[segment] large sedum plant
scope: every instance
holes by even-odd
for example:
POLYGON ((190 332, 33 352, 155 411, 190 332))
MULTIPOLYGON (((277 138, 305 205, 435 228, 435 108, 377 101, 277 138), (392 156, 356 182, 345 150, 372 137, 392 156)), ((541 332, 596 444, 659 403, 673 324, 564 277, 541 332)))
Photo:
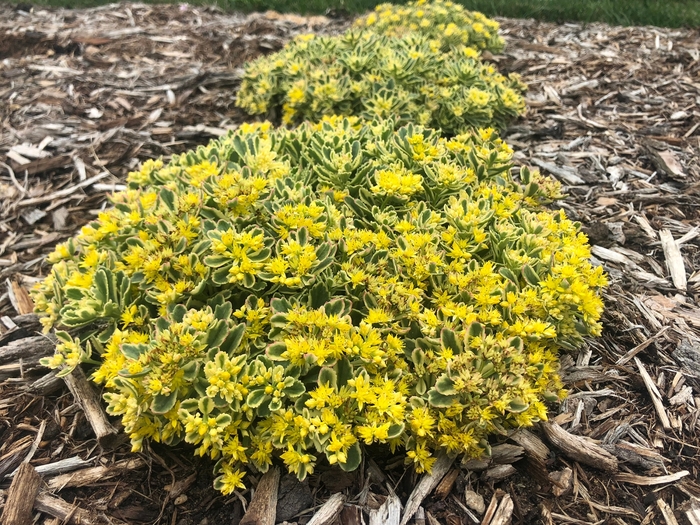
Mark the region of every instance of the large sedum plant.
POLYGON ((472 12, 453 2, 441 0, 418 0, 404 5, 382 4, 376 7, 374 11, 356 20, 354 26, 390 36, 402 36, 409 32, 417 32, 438 41, 441 49, 445 51, 462 46, 472 47, 479 50, 485 50, 495 53, 501 52, 505 45, 503 38, 498 34, 499 24, 495 21, 486 17, 481 12, 472 12))
POLYGON ((136 451, 146 439, 172 444, 184 440, 218 461, 215 486, 226 494, 241 486, 246 467, 264 471, 277 459, 303 479, 321 457, 350 471, 361 462, 361 445, 380 443, 402 451, 418 472, 430 470, 437 451, 478 456, 488 450, 487 436, 546 419, 545 402, 564 395, 557 373, 557 349, 577 345, 585 335, 600 333, 602 270, 591 266, 586 238, 562 211, 549 212, 540 205, 560 196, 558 184, 522 168, 517 181, 511 179, 511 149, 487 130, 442 139, 433 131, 411 124, 397 130, 393 121, 360 124, 356 119, 335 118, 289 130, 253 124, 165 164, 150 160, 128 177, 128 190, 113 195, 114 206, 51 254, 52 270, 33 295, 47 329, 56 327, 61 344, 46 364, 66 374, 82 362, 96 362, 93 380, 104 385, 109 413, 120 416, 136 451))
POLYGON ((439 41, 417 33, 396 37, 387 36, 368 31, 352 30, 335 37, 307 35, 299 37, 277 53, 260 58, 247 64, 236 104, 251 114, 280 120, 286 124, 298 124, 305 120, 318 121, 329 115, 359 116, 369 120, 377 118, 393 118, 396 124, 416 123, 438 129, 450 136, 479 127, 505 127, 510 120, 524 112, 525 106, 522 94, 526 88, 517 75, 502 76, 493 65, 482 63, 475 48, 458 45, 443 52, 439 41))

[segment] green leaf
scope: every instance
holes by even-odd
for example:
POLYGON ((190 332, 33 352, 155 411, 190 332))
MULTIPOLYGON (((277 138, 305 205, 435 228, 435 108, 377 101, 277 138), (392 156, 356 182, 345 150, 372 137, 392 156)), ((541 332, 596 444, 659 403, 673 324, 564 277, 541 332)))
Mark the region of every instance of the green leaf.
POLYGON ((327 283, 323 282, 319 282, 312 287, 309 293, 309 307, 315 309, 321 308, 328 300, 329 302, 331 295, 327 283))
POLYGON ((219 346, 220 350, 229 354, 229 355, 233 355, 236 353, 245 333, 246 327, 245 323, 240 323, 228 331, 228 332, 224 340, 219 346))
POLYGON ((216 319, 221 320, 226 320, 230 319, 232 311, 232 305, 228 300, 222 304, 216 306, 214 310, 214 314, 216 319))
POLYGON ((219 346, 224 340, 228 333, 228 328, 227 323, 223 320, 219 320, 212 326, 208 329, 205 342, 208 348, 215 348, 219 346))
POLYGON ((305 388, 302 382, 295 380, 292 385, 287 387, 283 389, 285 396, 289 398, 295 398, 301 395, 305 392, 305 388))
POLYGON ((285 361, 287 360, 281 356, 286 350, 286 343, 279 341, 269 345, 266 350, 266 354, 270 360, 275 361, 285 361))
POLYGON ((156 414, 163 414, 173 409, 177 401, 177 390, 169 395, 158 395, 154 396, 153 400, 150 407, 152 411, 156 414))
POLYGON ((134 360, 138 360, 141 355, 147 352, 148 346, 144 344, 131 344, 125 343, 121 345, 121 350, 122 354, 126 357, 134 360))
POLYGON ((443 328, 441 332, 441 341, 444 348, 452 350, 456 354, 462 353, 462 346, 461 342, 457 338, 455 332, 447 328, 443 328))
POLYGON ((447 408, 451 406, 456 398, 455 396, 450 396, 441 394, 434 388, 428 392, 428 401, 431 406, 438 408, 447 408))
POLYGON ((190 361, 181 368, 183 371, 183 379, 190 382, 195 379, 199 370, 199 363, 196 361, 190 361))
POLYGON ((198 410, 198 401, 199 400, 190 398, 185 400, 181 402, 180 407, 180 409, 189 412, 193 412, 198 410))
POLYGON ((470 325, 467 331, 468 338, 477 338, 475 337, 483 338, 485 334, 484 326, 479 323, 473 321, 470 325))
POLYGON ((362 458, 362 452, 360 446, 358 442, 355 442, 349 449, 347 453, 346 463, 339 463, 342 470, 348 472, 356 470, 359 466, 361 462, 362 458))
POLYGON ((447 374, 444 374, 436 381, 435 388, 441 395, 451 396, 457 393, 454 387, 454 383, 447 374))
POLYGON ((175 193, 169 189, 164 188, 159 191, 159 197, 161 201, 169 210, 173 212, 178 211, 175 202, 175 193))
POLYGON ((415 388, 417 394, 420 396, 424 395, 427 390, 427 385, 425 379, 422 377, 417 380, 415 388))
POLYGON ((273 412, 279 410, 282 408, 282 403, 280 399, 278 398, 273 398, 270 402, 268 406, 268 411, 273 412))
POLYGON ((519 283, 519 280, 516 274, 511 269, 503 267, 499 270, 499 274, 503 277, 517 284, 519 283))
POLYGON ((343 358, 338 360, 335 366, 335 369, 337 373, 337 386, 341 388, 346 385, 349 380, 353 378, 353 366, 347 358, 343 358))
POLYGON ((328 385, 332 387, 337 387, 337 374, 335 370, 331 368, 327 367, 323 367, 319 373, 318 380, 318 385, 328 385))
POLYGON ((262 404, 266 397, 269 398, 265 393, 264 389, 256 389, 251 391, 248 395, 246 399, 246 404, 251 408, 258 408, 262 404))
POLYGON ((388 439, 395 439, 401 436, 405 429, 405 425, 402 423, 398 424, 395 424, 390 426, 388 430, 388 439))
POLYGON ((526 264, 522 268, 522 274, 524 278, 527 283, 533 286, 538 286, 540 281, 541 280, 539 276, 532 267, 526 264))
POLYGON ((519 413, 523 412, 529 408, 529 404, 525 403, 521 398, 516 398, 511 401, 509 405, 508 410, 513 413, 519 413))
POLYGON ((205 398, 200 399, 198 405, 199 410, 203 414, 207 415, 212 412, 215 407, 212 400, 207 397, 203 397, 205 398))
POLYGON ((425 353, 419 348, 415 348, 411 353, 411 359, 415 366, 419 368, 423 368, 425 364, 425 353))

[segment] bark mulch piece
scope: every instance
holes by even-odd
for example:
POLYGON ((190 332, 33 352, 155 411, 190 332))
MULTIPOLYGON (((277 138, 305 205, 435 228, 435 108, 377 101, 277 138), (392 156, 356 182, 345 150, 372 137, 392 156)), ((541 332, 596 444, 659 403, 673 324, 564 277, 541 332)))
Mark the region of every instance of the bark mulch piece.
MULTIPOLYGON (((504 133, 520 164, 534 166, 562 181, 570 197, 557 205, 583 224, 597 261, 610 275, 603 337, 562 358, 562 373, 571 395, 561 406, 551 406, 550 421, 493 441, 491 459, 457 462, 440 458, 432 476, 417 476, 383 448, 372 449, 360 471, 348 474, 323 465, 303 484, 283 474, 277 491, 275 479, 250 474, 248 486, 261 488, 247 523, 271 522, 272 508, 289 523, 475 524, 700 524, 699 456, 700 412, 700 171, 700 32, 688 30, 549 23, 501 19, 508 46, 502 55, 486 57, 505 71, 517 71, 530 86, 528 114, 504 133)), ((39 523, 156 523, 189 524, 238 523, 246 513, 254 490, 223 497, 212 489, 212 461, 194 457, 187 447, 167 448, 155 444, 137 456, 120 440, 102 449, 89 422, 96 417, 75 399, 62 381, 38 366, 38 358, 52 351, 53 342, 40 334, 27 289, 46 272, 43 256, 106 206, 106 194, 122 185, 126 173, 144 159, 180 153, 238 126, 245 118, 232 105, 244 60, 278 49, 297 33, 335 32, 349 21, 275 14, 229 15, 210 8, 124 4, 85 10, 20 10, 0 5, 0 443, 0 508, 7 505, 15 470, 29 463, 44 479, 33 507, 39 523)))

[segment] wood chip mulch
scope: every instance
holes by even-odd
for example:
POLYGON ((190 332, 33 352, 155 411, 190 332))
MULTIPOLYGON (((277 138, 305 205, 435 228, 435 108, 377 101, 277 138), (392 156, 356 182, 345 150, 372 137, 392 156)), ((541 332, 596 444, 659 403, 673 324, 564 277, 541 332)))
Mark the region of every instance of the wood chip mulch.
POLYGON ((155 445, 137 456, 118 437, 113 444, 110 421, 96 440, 94 407, 37 364, 40 357, 53 351, 53 341, 41 335, 27 290, 48 270, 42 257, 107 205, 106 194, 122 185, 127 172, 146 159, 180 153, 238 126, 245 118, 233 105, 244 61, 277 49, 297 33, 339 31, 349 20, 276 14, 225 14, 210 7, 122 4, 84 10, 58 10, 0 5, 0 501, 4 523, 20 523, 22 513, 38 523, 272 524, 484 524, 700 524, 700 309, 700 31, 542 23, 525 20, 500 19, 509 46, 502 55, 488 57, 504 71, 518 71, 529 85, 528 114, 504 133, 520 164, 534 166, 562 181, 570 198, 559 204, 582 225, 592 244, 594 257, 610 274, 604 335, 575 353, 562 355, 562 373, 571 395, 561 406, 551 406, 550 421, 494 441, 491 459, 458 463, 440 457, 431 476, 418 476, 379 450, 353 475, 322 466, 304 484, 274 470, 262 477, 250 475, 251 490, 224 497, 212 488, 211 461, 194 457, 187 447, 168 448, 155 445))

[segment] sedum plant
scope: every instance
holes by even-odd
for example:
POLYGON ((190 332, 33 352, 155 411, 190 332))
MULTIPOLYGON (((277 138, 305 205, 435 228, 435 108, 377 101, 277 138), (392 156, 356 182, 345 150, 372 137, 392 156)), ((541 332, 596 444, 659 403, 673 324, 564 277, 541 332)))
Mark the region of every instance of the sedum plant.
POLYGON ((351 30, 339 37, 305 35, 297 38, 280 51, 247 64, 236 104, 252 115, 263 115, 295 126, 305 120, 318 121, 328 115, 359 116, 368 120, 392 117, 398 126, 411 122, 438 129, 450 136, 479 127, 505 127, 508 121, 525 112, 523 94, 525 88, 517 75, 503 76, 492 65, 482 63, 475 48, 460 45, 443 52, 439 41, 415 32, 399 37, 391 37, 367 31, 351 30))
POLYGON ((462 46, 498 53, 502 51, 505 45, 503 38, 498 34, 499 24, 478 12, 472 12, 453 2, 441 0, 417 0, 404 5, 382 4, 376 7, 374 11, 356 20, 354 26, 390 36, 402 36, 409 32, 417 32, 439 42, 441 50, 445 51, 462 46))
POLYGON ((487 129, 446 139, 416 124, 397 128, 392 120, 369 123, 336 117, 290 130, 250 124, 209 145, 173 158, 171 162, 148 161, 128 178, 128 189, 113 196, 114 205, 50 255, 51 272, 33 294, 46 329, 57 328, 60 344, 45 364, 66 374, 84 361, 98 364, 91 378, 103 385, 109 413, 120 417, 136 451, 145 439, 172 444, 183 440, 217 461, 215 486, 226 494, 242 486, 246 468, 264 471, 276 460, 303 479, 322 457, 348 471, 360 465, 363 445, 386 444, 420 472, 430 470, 438 451, 475 457, 489 451, 487 436, 547 419, 545 402, 565 395, 557 373, 557 350, 577 345, 586 335, 599 333, 604 273, 590 264, 587 239, 562 211, 550 212, 541 205, 561 196, 558 184, 525 169, 513 180, 510 148, 487 129))

